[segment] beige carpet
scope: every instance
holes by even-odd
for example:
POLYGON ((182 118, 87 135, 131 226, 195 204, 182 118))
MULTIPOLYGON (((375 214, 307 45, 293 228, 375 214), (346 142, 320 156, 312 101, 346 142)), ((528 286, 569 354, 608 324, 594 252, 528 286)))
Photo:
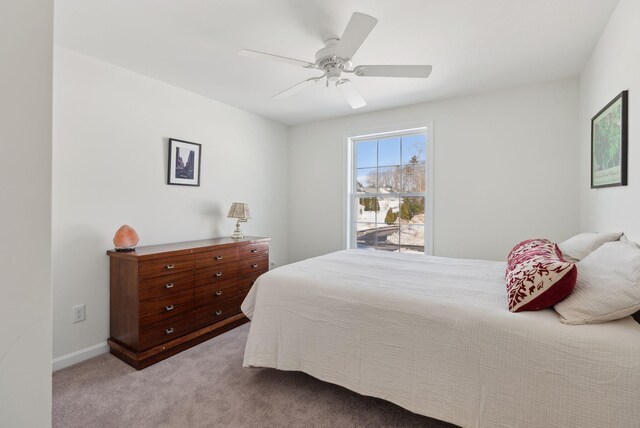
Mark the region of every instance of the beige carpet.
POLYGON ((241 365, 249 325, 247 324, 141 371, 135 370, 110 354, 105 354, 53 374, 53 427, 78 427, 364 427, 452 427, 446 423, 420 416, 382 400, 361 396, 346 389, 320 381, 303 373, 278 371, 273 369, 243 369, 241 365))

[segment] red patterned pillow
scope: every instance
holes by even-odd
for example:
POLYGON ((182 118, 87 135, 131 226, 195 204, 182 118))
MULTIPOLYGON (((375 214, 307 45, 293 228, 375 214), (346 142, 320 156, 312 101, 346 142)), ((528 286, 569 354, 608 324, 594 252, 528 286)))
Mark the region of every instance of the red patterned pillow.
POLYGON ((509 310, 513 312, 544 309, 554 305, 568 296, 572 291, 575 285, 577 276, 577 268, 574 263, 565 261, 556 244, 544 239, 534 239, 521 242, 514 247, 509 254, 506 276, 509 310))

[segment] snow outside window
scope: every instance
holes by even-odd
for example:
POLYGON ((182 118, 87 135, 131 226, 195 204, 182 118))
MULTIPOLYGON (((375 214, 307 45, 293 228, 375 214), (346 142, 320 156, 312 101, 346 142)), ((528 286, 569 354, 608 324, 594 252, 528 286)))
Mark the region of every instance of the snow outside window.
POLYGON ((352 166, 350 199, 351 207, 350 224, 350 237, 351 247, 366 249, 410 253, 425 253, 425 207, 427 187, 427 149, 428 137, 426 131, 370 136, 352 140, 352 166))

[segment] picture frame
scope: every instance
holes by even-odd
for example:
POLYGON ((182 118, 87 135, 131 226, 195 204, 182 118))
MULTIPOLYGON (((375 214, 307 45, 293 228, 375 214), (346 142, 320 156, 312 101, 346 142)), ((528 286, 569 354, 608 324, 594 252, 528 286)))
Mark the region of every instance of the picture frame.
POLYGON ((169 145, 168 167, 167 184, 171 185, 194 186, 200 186, 201 156, 201 144, 191 142, 177 139, 169 138, 169 145))
POLYGON ((627 185, 628 153, 628 91, 626 90, 619 94, 593 117, 591 123, 591 188, 593 189, 627 185))

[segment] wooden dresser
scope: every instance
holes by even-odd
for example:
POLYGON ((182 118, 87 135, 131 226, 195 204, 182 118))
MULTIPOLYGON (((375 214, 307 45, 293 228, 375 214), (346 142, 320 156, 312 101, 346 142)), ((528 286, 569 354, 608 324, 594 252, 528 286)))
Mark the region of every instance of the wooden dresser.
POLYGON ((241 241, 224 238, 141 247, 132 252, 107 251, 110 261, 110 337, 108 341, 111 353, 137 369, 141 369, 249 321, 240 311, 240 305, 256 279, 269 269, 269 238, 257 237, 246 237, 241 241))

